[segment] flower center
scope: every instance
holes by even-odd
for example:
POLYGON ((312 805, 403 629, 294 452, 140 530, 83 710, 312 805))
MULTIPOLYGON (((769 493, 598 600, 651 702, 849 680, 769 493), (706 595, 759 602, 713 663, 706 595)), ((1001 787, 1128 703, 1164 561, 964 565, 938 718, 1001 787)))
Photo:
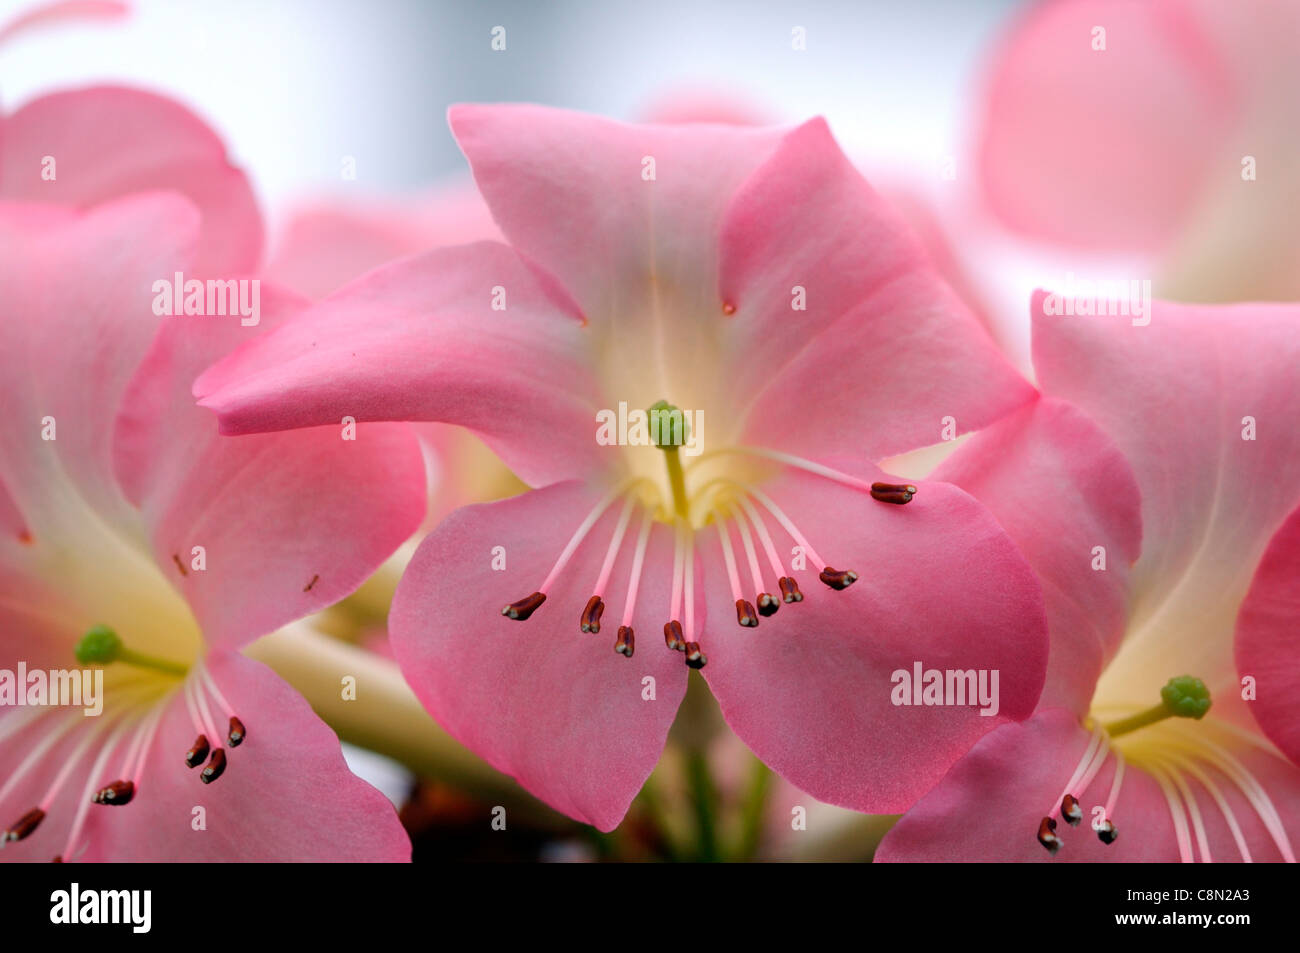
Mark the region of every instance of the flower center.
POLYGON ((202 660, 189 667, 130 649, 110 626, 91 626, 75 648, 79 664, 106 666, 119 663, 127 667, 106 695, 105 713, 88 725, 80 712, 53 714, 51 708, 39 709, 0 740, 23 740, 31 746, 24 760, 0 788, 0 804, 50 756, 60 756, 61 766, 39 802, 0 834, 0 849, 8 842, 24 840, 36 832, 56 805, 78 769, 84 769, 93 748, 98 747, 70 824, 67 842, 55 861, 72 860, 87 848, 82 833, 91 805, 126 806, 137 799, 144 783, 144 767, 174 690, 181 689, 197 738, 183 759, 190 769, 206 762, 199 776, 203 784, 217 780, 227 767, 217 715, 226 719, 225 745, 231 749, 243 743, 247 731, 202 660), (69 752, 58 749, 65 738, 78 735, 69 752), (109 771, 115 760, 117 771, 109 771))
POLYGON ((1280 815, 1263 786, 1243 762, 1211 735, 1232 729, 1211 719, 1193 729, 1190 721, 1202 722, 1212 705, 1209 691, 1201 680, 1187 675, 1170 679, 1161 690, 1161 703, 1105 724, 1094 718, 1090 742, 1059 797, 1039 823, 1036 838, 1054 856, 1064 844, 1058 832, 1058 818, 1075 827, 1084 819, 1082 799, 1112 753, 1115 760, 1114 775, 1103 806, 1094 809, 1093 829, 1103 844, 1110 845, 1120 836, 1113 817, 1129 760, 1152 776, 1163 793, 1170 809, 1182 861, 1192 862, 1198 850, 1203 863, 1212 860, 1200 804, 1188 782, 1188 776, 1199 782, 1222 814, 1244 862, 1252 859, 1241 825, 1224 793, 1224 781, 1237 788, 1256 812, 1284 859, 1293 863, 1295 858, 1280 815))
MULTIPOLYGON (((683 652, 687 666, 698 669, 707 664, 695 623, 695 552, 710 525, 717 534, 739 626, 752 629, 785 604, 795 604, 805 599, 792 569, 786 570, 769 526, 769 519, 781 528, 819 570, 818 579, 832 590, 844 591, 859 578, 855 571, 835 568, 821 558, 807 537, 769 495, 744 475, 724 472, 704 480, 690 480, 701 464, 729 457, 797 469, 862 491, 878 501, 896 505, 909 503, 918 488, 909 484, 870 483, 812 461, 760 447, 732 446, 703 453, 684 468, 678 454, 685 437, 679 428, 671 439, 662 436, 654 441, 667 469, 668 499, 657 482, 640 475, 623 480, 600 499, 576 529, 547 576, 533 593, 502 608, 501 614, 511 620, 526 621, 545 603, 548 593, 590 531, 615 501, 623 502, 590 596, 579 614, 579 630, 585 633, 599 633, 606 605, 603 597, 634 514, 640 512, 627 591, 614 649, 629 659, 634 655, 637 601, 651 527, 656 520, 672 527, 674 538, 671 594, 663 631, 666 648, 683 652), (752 587, 744 589, 731 527, 738 533, 752 587), (771 570, 765 574, 759 555, 760 546, 771 570)), ((677 410, 661 400, 650 411, 669 414, 677 410)))

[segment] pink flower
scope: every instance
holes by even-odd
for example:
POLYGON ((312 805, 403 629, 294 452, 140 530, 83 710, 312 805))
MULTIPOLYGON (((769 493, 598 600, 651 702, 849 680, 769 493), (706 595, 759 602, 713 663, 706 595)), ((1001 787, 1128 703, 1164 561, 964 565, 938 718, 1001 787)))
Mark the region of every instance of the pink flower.
POLYGON ((397 655, 417 693, 446 730, 556 808, 605 830, 615 827, 658 758, 693 666, 702 669, 731 727, 763 760, 819 799, 879 811, 902 809, 992 724, 1026 716, 1038 697, 1046 655, 1041 598, 1021 557, 987 513, 965 494, 941 483, 910 489, 871 489, 883 476, 869 461, 940 440, 947 415, 963 430, 983 426, 1033 397, 815 120, 793 130, 706 126, 636 126, 528 105, 452 109, 451 124, 509 246, 490 242, 443 250, 377 271, 204 373, 194 389, 230 434, 311 426, 338 418, 446 420, 473 428, 536 490, 510 500, 457 510, 423 543, 399 587, 389 624, 397 655), (921 661, 1001 670, 999 715, 891 706, 891 673, 921 661), (690 414, 686 446, 602 445, 597 427, 622 405, 638 412, 664 399, 690 414))
POLYGON ((1033 4, 1004 39, 992 66, 978 137, 979 178, 989 206, 1006 223, 1021 233, 1080 249, 1140 255, 1158 269, 1163 294, 1193 300, 1282 300, 1300 297, 1300 230, 1292 213, 1300 183, 1300 159, 1292 130, 1295 118, 1294 91, 1300 79, 1300 6, 1279 0, 1129 2, 1125 0, 1058 0, 1033 4))
POLYGON ((1156 301, 1146 327, 1125 316, 1067 317, 1046 313, 1041 293, 1033 303, 1035 365, 1045 400, 977 436, 941 466, 935 477, 952 481, 989 505, 1043 580, 1052 640, 1046 685, 1035 717, 986 735, 890 832, 876 856, 882 860, 1048 860, 1102 861, 1295 860, 1292 834, 1300 828, 1300 770, 1296 769, 1297 705, 1295 539, 1300 489, 1300 446, 1293 427, 1300 405, 1293 378, 1300 353, 1300 308, 1279 305, 1183 306, 1156 301), (1089 823, 1074 832, 1061 820, 1089 823))
POLYGON ((102 715, 86 718, 79 708, 7 707, 0 712, 0 811, 7 811, 6 856, 32 860, 407 859, 410 845, 388 800, 348 771, 335 736, 284 681, 236 651, 259 636, 334 602, 352 590, 418 525, 423 511, 423 469, 415 442, 403 425, 372 426, 357 443, 341 441, 337 427, 241 440, 221 440, 188 395, 196 372, 242 340, 278 325, 306 307, 299 299, 262 288, 260 324, 245 328, 239 316, 155 317, 155 283, 254 260, 256 243, 241 231, 247 185, 211 148, 212 136, 171 103, 123 91, 94 90, 41 100, 3 123, 4 192, 94 206, 85 212, 52 204, 0 205, 0 314, 7 346, 0 352, 5 412, 0 423, 0 661, 9 672, 103 666, 102 715), (41 148, 59 142, 57 190, 41 192, 41 148), (199 208, 173 195, 123 195, 154 179, 200 197, 199 208), (114 144, 123 125, 141 134, 139 155, 114 144), (163 136, 151 121, 173 119, 163 136))

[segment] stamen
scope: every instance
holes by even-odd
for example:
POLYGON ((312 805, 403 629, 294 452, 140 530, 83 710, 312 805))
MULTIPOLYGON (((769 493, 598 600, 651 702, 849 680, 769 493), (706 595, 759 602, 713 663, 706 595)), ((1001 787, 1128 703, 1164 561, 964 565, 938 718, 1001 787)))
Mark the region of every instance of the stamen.
POLYGON ((684 648, 686 666, 699 670, 703 668, 707 662, 707 658, 702 651, 699 642, 695 640, 694 557, 694 538, 685 549, 685 567, 684 571, 685 589, 685 610, 684 637, 686 641, 684 648))
POLYGON ((870 494, 877 501, 900 505, 908 503, 918 491, 916 485, 906 484, 895 484, 880 482, 871 483, 870 494))
POLYGON ((749 446, 734 446, 720 448, 701 454, 694 459, 693 466, 711 457, 729 454, 747 455, 774 460, 856 489, 865 490, 879 500, 875 492, 878 487, 889 491, 908 494, 908 500, 883 500, 887 502, 907 502, 918 490, 911 484, 901 485, 882 483, 871 483, 835 469, 804 458, 766 448, 749 446))
POLYGON ((210 746, 208 740, 205 735, 199 734, 194 743, 186 754, 185 759, 186 766, 192 769, 203 763, 206 759, 210 750, 210 746))
POLYGON ((714 520, 721 544, 728 576, 737 613, 737 622, 744 627, 754 627, 758 625, 758 617, 752 605, 743 598, 733 550, 729 535, 724 525, 724 521, 720 516, 714 520))
POLYGON ((135 791, 133 782, 129 780, 116 780, 99 789, 92 797, 93 803, 119 806, 123 806, 129 803, 133 799, 135 791))
POLYGON ((212 753, 209 761, 200 774, 200 780, 206 784, 215 781, 223 774, 226 767, 226 756, 223 748, 215 748, 212 753))
POLYGON ((526 621, 533 613, 546 599, 546 595, 538 591, 522 599, 506 606, 502 610, 502 615, 513 620, 526 621))
POLYGON ((859 578, 857 574, 850 570, 838 571, 826 566, 819 574, 819 579, 834 590, 841 591, 847 588, 859 578))
POLYGON ((786 530, 791 537, 803 550, 807 557, 817 565, 824 567, 829 565, 820 558, 806 538, 780 508, 767 495, 756 488, 747 486, 743 488, 770 512, 786 530))
POLYGON ((664 629, 665 643, 669 649, 680 651, 684 651, 686 644, 680 623, 675 620, 665 624, 664 629))
POLYGON ((677 620, 680 614, 684 577, 685 549, 684 538, 684 530, 680 520, 675 520, 674 525, 674 545, 673 578, 670 600, 670 621, 664 625, 665 642, 669 649, 685 651, 686 641, 681 624, 677 620))
POLYGON ((633 619, 650 531, 653 523, 653 510, 646 508, 638 535, 633 561, 629 577, 629 581, 622 623, 624 627, 630 627, 633 619))
MULTIPOLYGON (((82 715, 75 713, 68 713, 61 721, 48 729, 45 736, 41 738, 0 788, 0 805, 20 782, 58 741, 66 735, 76 724, 83 724, 82 715)), ((21 839, 8 837, 6 832, 0 832, 0 848, 7 839, 21 839)), ((9 829, 14 829, 19 825, 15 825, 9 829)))
MULTIPOLYGON (((764 590, 763 581, 756 551, 746 517, 740 509, 727 507, 726 512, 734 518, 740 532, 756 594, 757 611, 761 616, 768 617, 776 613, 780 606, 780 600, 764 590)), ((777 577, 783 574, 778 572, 777 577)))
POLYGON ((628 658, 632 657, 634 653, 634 633, 632 627, 624 625, 619 627, 617 635, 615 650, 628 658))
POLYGON ((600 633, 600 621, 605 607, 600 595, 592 595, 588 601, 580 617, 580 630, 585 633, 600 633))
POLYGON ((1081 821, 1083 816, 1083 812, 1077 799, 1072 794, 1066 794, 1063 799, 1060 809, 1061 816, 1071 827, 1077 827, 1081 821))
MULTIPOLYGON (((194 688, 192 680, 187 679, 183 688, 183 697, 193 726, 198 733, 194 743, 186 755, 185 762, 188 767, 193 768, 203 763, 211 751, 209 738, 207 734, 208 728, 204 723, 196 706, 194 688)), ((214 731, 212 737, 218 737, 214 731)))
POLYGON ((1061 847, 1061 842, 1055 833, 1057 825, 1055 820, 1051 817, 1043 817, 1040 822, 1036 837, 1042 846, 1048 850, 1050 854, 1055 855, 1061 847))
POLYGON ((213 695, 215 699, 228 718, 228 724, 227 743, 231 748, 239 746, 246 737, 246 730, 242 722, 234 713, 233 707, 220 690, 215 680, 209 671, 205 663, 200 662, 196 667, 202 681, 209 693, 213 695))
POLYGON ((1109 845, 1114 842, 1118 835, 1114 824, 1112 820, 1126 768, 1126 762, 1121 751, 1115 750, 1115 756, 1116 760, 1115 771, 1110 791, 1104 809, 1104 818, 1101 826, 1097 831, 1099 839, 1105 844, 1109 845))
POLYGON ((587 604, 580 621, 581 631, 596 633, 600 632, 600 619, 605 607, 600 595, 604 592, 624 536, 636 498, 630 493, 626 499, 610 542, 593 590, 598 595, 593 595, 587 604))
POLYGON ((778 586, 781 592, 784 603, 795 603, 803 601, 803 595, 799 589, 797 583, 793 577, 781 577, 778 581, 778 586))
POLYGON ((737 498, 738 503, 757 533, 770 562, 775 576, 778 580, 786 577, 785 570, 774 543, 760 515, 746 497, 742 495, 737 498))
POLYGON ((83 792, 77 804, 77 808, 64 850, 60 856, 72 857, 91 804, 97 802, 97 796, 92 794, 103 775, 106 765, 129 722, 123 719, 117 726, 99 753, 87 777, 83 792))
POLYGON ((1161 769, 1154 765, 1148 765, 1147 770, 1160 786, 1168 804, 1175 829, 1181 863, 1194 863, 1194 858, 1188 821, 1177 792, 1161 769))
POLYGON ((39 808, 33 808, 26 813, 5 831, 4 841, 16 841, 23 840, 36 830, 46 815, 45 811, 39 808))

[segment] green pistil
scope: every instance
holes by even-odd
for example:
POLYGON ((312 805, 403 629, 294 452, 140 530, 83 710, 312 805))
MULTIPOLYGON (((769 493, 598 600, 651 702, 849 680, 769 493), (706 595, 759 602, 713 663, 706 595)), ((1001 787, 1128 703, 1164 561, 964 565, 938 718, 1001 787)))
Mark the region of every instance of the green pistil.
POLYGON ((679 455, 679 446, 688 439, 688 425, 680 411, 665 400, 660 400, 651 406, 647 413, 650 422, 652 442, 664 452, 676 514, 683 519, 689 518, 689 507, 683 470, 679 455), (681 423, 680 434, 673 434, 673 424, 680 419, 681 423))
POLYGON ((1200 719, 1208 712, 1212 704, 1208 688, 1200 679, 1190 676, 1179 676, 1171 679, 1161 690, 1161 703, 1151 708, 1105 726, 1105 730, 1113 738, 1172 717, 1200 719))
POLYGON ((105 665, 120 661, 137 667, 148 668, 174 675, 184 676, 188 670, 182 665, 134 651, 126 647, 115 631, 106 625, 96 625, 89 629, 76 646, 75 655, 78 662, 83 665, 99 664, 105 665))

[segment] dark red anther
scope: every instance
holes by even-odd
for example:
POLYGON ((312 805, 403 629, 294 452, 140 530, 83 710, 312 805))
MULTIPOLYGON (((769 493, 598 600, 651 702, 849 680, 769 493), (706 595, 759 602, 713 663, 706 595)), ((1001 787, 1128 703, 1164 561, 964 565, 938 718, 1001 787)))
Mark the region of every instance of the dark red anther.
POLYGON ((877 501, 900 505, 908 503, 917 492, 917 486, 909 484, 895 484, 880 482, 876 482, 871 485, 870 495, 877 501))
POLYGON ((1097 830, 1098 836, 1101 842, 1108 845, 1114 842, 1118 835, 1117 830, 1108 817, 1097 830))
POLYGON ((227 742, 230 748, 239 746, 246 737, 246 730, 240 719, 234 716, 230 716, 227 742))
POLYGON ((129 780, 117 780, 102 788, 91 797, 93 803, 117 806, 127 805, 132 800, 135 792, 134 783, 129 780))
POLYGON ((593 595, 588 601, 580 618, 581 632, 600 633, 600 622, 605 606, 599 595, 593 595))
POLYGON ((708 660, 702 652, 698 642, 688 642, 684 644, 684 649, 686 656, 685 661, 688 667, 695 669, 702 669, 708 660))
POLYGON ((192 768, 197 767, 205 761, 209 753, 210 749, 209 741, 204 734, 200 734, 196 739, 193 745, 186 755, 185 762, 188 768, 192 768))
POLYGON ((56 855, 51 862, 54 863, 60 863, 60 864, 64 862, 61 855, 56 855))
POLYGON ((757 609, 758 613, 764 617, 769 617, 777 612, 780 606, 780 601, 775 595, 764 592, 758 594, 756 601, 757 609))
POLYGON ((502 610, 502 615, 510 619, 521 621, 527 620, 546 599, 546 594, 539 592, 535 592, 525 598, 505 606, 502 610))
POLYGON ((782 600, 786 603, 796 603, 803 601, 803 595, 799 589, 796 581, 791 577, 782 577, 777 581, 782 595, 782 600))
POLYGON ((1055 833, 1057 823, 1050 817, 1044 817, 1040 823, 1037 835, 1038 840, 1042 846, 1048 850, 1050 854, 1055 855, 1061 847, 1061 842, 1055 833))
POLYGON ((26 813, 5 832, 3 840, 8 841, 17 841, 22 840, 34 832, 46 816, 44 811, 38 807, 32 809, 26 813))
POLYGON ((753 605, 746 600, 741 599, 736 602, 737 623, 743 627, 756 627, 759 623, 759 619, 753 605))
POLYGON ((226 767, 226 758, 224 749, 216 748, 212 752, 209 762, 202 770, 200 777, 204 784, 213 782, 223 774, 226 767))
POLYGON ((1081 822, 1083 815, 1082 809, 1077 799, 1072 795, 1067 793, 1063 796, 1061 807, 1061 813, 1064 820, 1072 827, 1077 826, 1081 822))
POLYGON ((838 591, 846 589, 859 578, 856 572, 849 570, 840 571, 827 566, 819 574, 819 579, 829 587, 838 591))
POLYGON ((615 648, 617 652, 629 658, 633 657, 635 645, 633 628, 629 626, 620 626, 618 630, 615 648))
POLYGON ((664 632, 665 642, 668 648, 673 650, 684 651, 686 644, 683 635, 683 631, 680 623, 674 620, 664 625, 664 632))

